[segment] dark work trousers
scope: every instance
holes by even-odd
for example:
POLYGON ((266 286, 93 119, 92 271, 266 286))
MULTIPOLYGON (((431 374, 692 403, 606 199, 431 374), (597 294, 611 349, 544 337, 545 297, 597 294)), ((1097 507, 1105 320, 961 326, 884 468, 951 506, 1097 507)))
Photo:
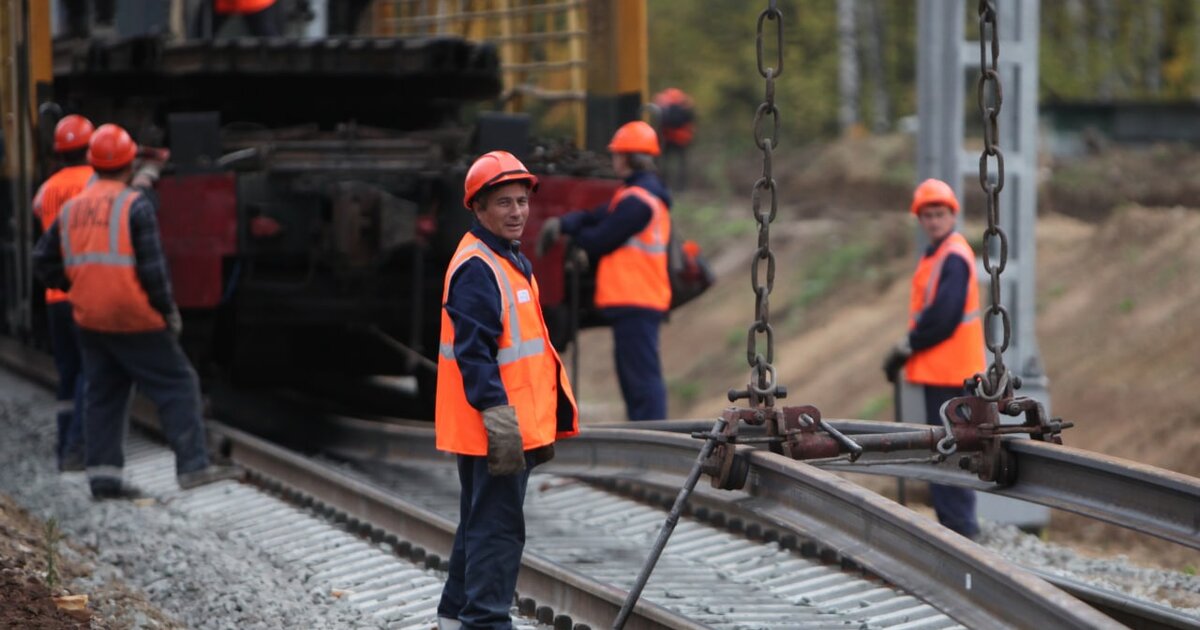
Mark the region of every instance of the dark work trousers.
MULTIPOLYGON (((931 498, 939 522, 946 527, 966 537, 974 539, 980 533, 976 515, 976 498, 973 490, 952 486, 930 483, 931 498)), ((926 414, 926 424, 942 427, 940 408, 947 400, 967 394, 962 387, 945 387, 925 385, 924 390, 926 414)))
POLYGON ((513 475, 493 476, 488 472, 487 457, 458 455, 457 460, 461 487, 460 502, 460 521, 455 535, 447 579, 437 611, 438 617, 459 620, 466 629, 508 630, 512 628, 510 613, 525 540, 523 505, 530 472, 535 463, 526 451, 526 470, 513 475))
POLYGON ((621 391, 626 405, 628 420, 658 420, 667 418, 667 400, 659 353, 659 330, 662 319, 662 313, 646 309, 622 309, 618 314, 606 313, 612 328, 614 340, 614 358, 621 391))
POLYGON ((688 161, 687 156, 688 148, 670 143, 664 143, 663 149, 662 162, 664 178, 672 190, 677 192, 685 190, 688 184, 688 161))
POLYGON ((58 408, 57 415, 57 460, 61 468, 65 459, 82 459, 84 455, 83 432, 83 383, 83 367, 78 338, 78 330, 75 324, 71 305, 67 300, 47 304, 50 340, 59 381, 57 391, 58 408))
POLYGON ((167 331, 121 334, 104 333, 80 329, 79 336, 84 361, 85 379, 85 434, 87 472, 92 488, 121 484, 128 411, 133 384, 156 405, 162 430, 175 454, 177 475, 207 468, 209 462, 201 413, 201 403, 198 377, 174 336, 167 331))

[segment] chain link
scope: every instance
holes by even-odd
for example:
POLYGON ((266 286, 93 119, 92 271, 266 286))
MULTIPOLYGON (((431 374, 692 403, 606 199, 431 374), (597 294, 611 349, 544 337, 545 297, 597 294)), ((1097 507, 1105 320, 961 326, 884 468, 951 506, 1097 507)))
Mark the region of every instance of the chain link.
POLYGON ((752 407, 765 400, 767 406, 772 406, 776 392, 776 371, 772 364, 774 360, 774 331, 770 322, 769 298, 773 289, 776 266, 776 259, 770 247, 770 224, 776 216, 778 208, 777 188, 773 175, 773 152, 778 147, 780 124, 780 112, 775 103, 775 81, 783 72, 783 17, 775 0, 770 0, 767 8, 762 11, 757 20, 756 50, 758 72, 765 80, 765 99, 756 110, 753 121, 753 134, 755 145, 763 152, 763 174, 754 184, 751 199, 752 213, 758 225, 758 246, 751 264, 752 287, 755 295, 755 320, 748 329, 747 344, 747 360, 752 370, 750 384, 752 407), (773 66, 764 66, 764 28, 768 21, 775 25, 776 55, 773 66), (760 335, 765 345, 765 355, 759 351, 760 335), (763 198, 765 193, 770 203, 764 209, 763 198), (770 124, 764 124, 769 116, 770 124))
POLYGON ((985 344, 993 356, 993 362, 978 387, 978 393, 985 398, 996 399, 1002 394, 1009 380, 1002 353, 1009 347, 1011 335, 1011 319, 1001 300, 1001 274, 1007 265, 1008 237, 1000 226, 999 195, 1005 184, 1004 156, 999 147, 998 117, 1004 100, 999 71, 999 39, 998 18, 994 0, 979 0, 978 7, 980 58, 981 71, 977 85, 977 97, 982 118, 984 146, 979 161, 979 178, 981 187, 985 195, 988 225, 984 232, 983 253, 984 270, 990 275, 991 302, 984 316, 985 344), (999 260, 994 265, 991 254, 994 245, 999 250, 999 260), (996 176, 994 182, 989 176, 993 159, 996 176), (1000 343, 996 343, 997 333, 997 320, 1001 327, 1000 343))

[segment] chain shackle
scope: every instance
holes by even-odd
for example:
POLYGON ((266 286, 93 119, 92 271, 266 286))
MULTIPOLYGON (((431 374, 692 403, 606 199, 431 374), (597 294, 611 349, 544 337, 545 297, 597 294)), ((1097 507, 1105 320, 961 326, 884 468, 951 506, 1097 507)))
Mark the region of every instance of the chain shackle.
POLYGON ((998 17, 994 0, 978 0, 980 71, 976 92, 983 128, 983 147, 979 162, 979 180, 986 199, 987 228, 984 233, 983 252, 984 269, 989 274, 991 303, 984 313, 984 334, 986 347, 992 353, 993 361, 978 385, 978 393, 985 398, 997 399, 1008 385, 1009 375, 1004 363, 1003 353, 1009 346, 1012 328, 1009 314, 1001 299, 1001 274, 1007 265, 1008 237, 1000 225, 999 194, 1005 184, 1004 156, 999 146, 999 116, 1003 101, 1003 92, 999 68, 999 38, 998 17), (994 245, 1000 255, 994 263, 991 253, 994 245), (995 175, 992 179, 993 164, 995 175))
POLYGON ((777 5, 777 0, 769 0, 768 7, 759 14, 756 25, 757 72, 764 78, 764 100, 755 111, 752 126, 753 141, 762 153, 763 161, 762 175, 754 184, 751 195, 751 210, 758 227, 758 245, 751 263, 751 283, 755 298, 755 321, 748 327, 746 356, 751 372, 749 387, 751 405, 773 406, 776 393, 776 371, 772 363, 774 359, 774 331, 770 321, 769 297, 773 289, 776 266, 775 256, 770 247, 770 223, 775 219, 778 209, 777 187, 773 175, 773 153, 779 142, 781 114, 775 102, 775 81, 783 72, 783 16, 777 5), (774 65, 764 65, 764 32, 768 22, 773 23, 775 46, 774 65), (768 201, 764 205, 764 193, 768 201), (762 264, 765 260, 765 273, 762 264))

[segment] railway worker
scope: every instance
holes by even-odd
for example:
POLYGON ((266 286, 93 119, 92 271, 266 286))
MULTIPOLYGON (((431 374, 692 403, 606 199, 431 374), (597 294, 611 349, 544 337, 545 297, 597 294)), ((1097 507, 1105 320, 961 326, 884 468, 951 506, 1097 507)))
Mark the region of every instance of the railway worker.
POLYGON ((236 15, 241 16, 250 35, 257 37, 277 37, 282 35, 276 0, 203 0, 197 11, 192 30, 193 37, 213 38, 229 18, 236 15))
POLYGON ((177 481, 185 489, 240 475, 238 469, 210 464, 202 421, 198 378, 176 339, 182 325, 175 305, 150 191, 127 186, 132 177, 148 184, 153 167, 133 175, 133 161, 139 149, 124 128, 106 123, 93 132, 86 156, 96 173, 96 181, 64 205, 58 218, 37 243, 33 256, 34 270, 46 285, 67 291, 78 330, 85 374, 84 436, 86 468, 93 498, 138 498, 142 493, 123 481, 125 424, 133 383, 156 404, 162 429, 176 456, 177 481))
MULTIPOLYGON (((56 454, 59 471, 84 471, 83 418, 83 368, 71 306, 64 291, 48 287, 45 291, 50 341, 58 378, 57 440, 56 454)), ((62 167, 42 184, 33 199, 33 210, 42 234, 48 231, 58 216, 63 204, 83 190, 95 175, 86 158, 88 142, 94 130, 92 122, 83 116, 72 114, 59 121, 55 129, 53 149, 62 167)))
POLYGON ((670 308, 672 296, 668 272, 668 245, 671 231, 670 194, 655 172, 654 157, 660 154, 658 139, 652 127, 640 120, 619 127, 608 146, 614 171, 625 181, 609 203, 589 211, 576 211, 544 221, 537 245, 539 256, 563 234, 568 235, 592 262, 598 260, 594 303, 613 328, 615 365, 629 420, 651 420, 667 418, 667 400, 659 353, 659 327, 670 308))
POLYGON ((517 158, 504 151, 494 151, 477 158, 466 175, 464 204, 476 217, 471 230, 461 239, 445 277, 437 380, 435 425, 437 449, 456 454, 461 487, 459 523, 450 560, 448 577, 438 608, 439 628, 511 628, 510 612, 525 538, 523 502, 531 468, 552 458, 554 440, 578 433, 578 413, 562 361, 552 345, 540 308, 539 292, 530 261, 519 252, 519 243, 529 212, 529 198, 538 181, 517 158))
POLYGON ((687 151, 694 138, 695 128, 694 102, 688 94, 678 88, 669 87, 655 95, 654 102, 659 108, 663 140, 663 162, 664 178, 670 181, 673 188, 681 192, 687 185, 687 151))
MULTIPOLYGON (((930 242, 914 273, 911 286, 908 332, 887 354, 883 367, 889 381, 895 382, 902 367, 907 381, 923 387, 927 425, 942 426, 939 410, 950 398, 965 395, 964 380, 985 369, 983 329, 980 314, 974 252, 964 237, 955 229, 959 203, 951 187, 943 181, 928 178, 915 189, 910 209, 930 242)), ((975 496, 972 490, 930 483, 932 501, 940 523, 969 538, 977 537, 979 530, 975 512, 975 496)))

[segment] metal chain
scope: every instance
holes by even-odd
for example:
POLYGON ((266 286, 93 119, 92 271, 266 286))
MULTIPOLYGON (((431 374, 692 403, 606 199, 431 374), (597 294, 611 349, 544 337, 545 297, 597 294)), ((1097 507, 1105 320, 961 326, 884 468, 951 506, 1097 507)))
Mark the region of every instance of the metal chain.
POLYGON ((783 72, 783 16, 777 6, 777 0, 770 0, 768 7, 761 12, 757 20, 756 48, 758 73, 765 79, 765 99, 755 112, 753 124, 753 138, 763 156, 763 169, 761 178, 754 184, 751 201, 753 215, 758 224, 758 246, 751 264, 752 287, 755 295, 755 322, 749 327, 747 342, 747 359, 752 371, 749 386, 751 391, 750 402, 753 407, 764 401, 768 407, 773 406, 776 389, 776 373, 772 363, 774 359, 774 332, 770 322, 769 297, 773 289, 776 265, 776 259, 770 248, 770 224, 776 216, 778 204, 776 183, 772 173, 773 150, 777 147, 780 125, 780 113, 775 103, 775 81, 783 72), (776 29, 776 58, 774 66, 764 66, 764 26, 767 21, 774 22, 776 29), (759 335, 765 335, 765 355, 758 350, 759 335), (763 192, 769 195, 768 211, 763 211, 763 192), (768 117, 772 118, 769 130, 765 128, 763 120, 768 117), (765 279, 762 275, 762 264, 766 262, 765 279))
POLYGON ((998 18, 994 0, 979 0, 978 7, 980 58, 981 71, 977 85, 977 96, 983 124, 983 148, 979 162, 979 181, 985 195, 988 225, 985 230, 982 251, 984 268, 990 277, 991 303, 985 314, 985 344, 993 355, 993 362, 977 388, 980 396, 997 400, 1007 388, 1009 374, 1003 360, 1003 352, 1008 348, 1011 336, 1011 323, 1009 314, 1001 300, 1001 274, 1006 266, 1008 251, 1008 238, 999 224, 999 194, 1005 183, 1004 156, 999 147, 998 117, 1002 106, 1003 96, 998 64, 999 54, 998 18), (989 157, 995 159, 996 178, 994 183, 989 176, 989 157), (993 264, 991 257, 992 246, 997 244, 999 252, 998 264, 993 264), (1000 343, 996 343, 995 327, 997 318, 1002 328, 1000 343))

